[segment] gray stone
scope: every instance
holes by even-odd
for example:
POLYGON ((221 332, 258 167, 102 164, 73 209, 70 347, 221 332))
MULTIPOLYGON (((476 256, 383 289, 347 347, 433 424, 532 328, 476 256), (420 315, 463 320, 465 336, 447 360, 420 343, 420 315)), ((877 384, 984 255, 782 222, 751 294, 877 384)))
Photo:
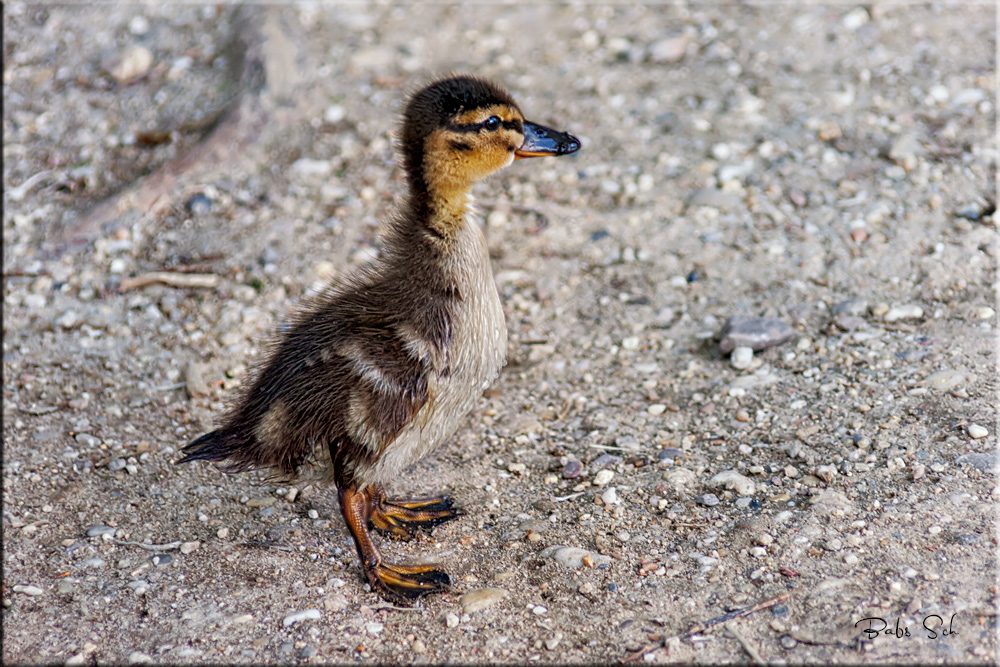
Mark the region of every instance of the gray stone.
POLYGON ((959 456, 955 459, 956 463, 963 466, 971 466, 981 472, 987 473, 996 470, 998 463, 998 455, 996 451, 991 451, 987 452, 978 452, 966 454, 959 456))
POLYGON ((833 323, 839 328, 844 331, 852 331, 862 327, 866 321, 863 318, 854 316, 842 315, 838 315, 834 317, 833 323))
POLYGON ((719 348, 722 353, 728 354, 738 347, 748 347, 755 351, 760 351, 786 342, 792 338, 794 334, 792 327, 783 321, 776 318, 735 316, 728 319, 722 329, 719 348))
POLYGON ((623 461, 623 457, 605 453, 596 458, 592 463, 592 467, 595 471, 610 465, 614 465, 623 461))
POLYGON ((708 493, 697 496, 695 499, 697 503, 705 506, 712 507, 718 505, 720 502, 719 498, 713 493, 708 493))
POLYGON ((842 315, 854 317, 862 317, 868 312, 868 304, 864 299, 858 298, 853 298, 839 302, 833 306, 832 311, 833 315, 842 315))
POLYGON ((118 528, 99 525, 89 528, 86 532, 87 537, 98 537, 106 535, 113 537, 118 528))

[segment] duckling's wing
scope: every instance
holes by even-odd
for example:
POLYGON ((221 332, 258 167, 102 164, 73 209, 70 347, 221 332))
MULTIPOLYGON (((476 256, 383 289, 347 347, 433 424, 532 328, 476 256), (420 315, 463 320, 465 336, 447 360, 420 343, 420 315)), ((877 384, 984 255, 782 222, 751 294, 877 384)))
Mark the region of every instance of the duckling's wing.
POLYGON ((269 468, 291 477, 306 460, 324 460, 327 447, 335 457, 340 450, 353 466, 371 465, 414 417, 428 399, 428 362, 405 334, 412 328, 400 323, 397 316, 367 306, 359 309, 341 301, 302 314, 298 322, 286 333, 255 380, 226 419, 223 427, 185 446, 183 461, 199 460, 226 461, 226 469, 233 472, 269 468))

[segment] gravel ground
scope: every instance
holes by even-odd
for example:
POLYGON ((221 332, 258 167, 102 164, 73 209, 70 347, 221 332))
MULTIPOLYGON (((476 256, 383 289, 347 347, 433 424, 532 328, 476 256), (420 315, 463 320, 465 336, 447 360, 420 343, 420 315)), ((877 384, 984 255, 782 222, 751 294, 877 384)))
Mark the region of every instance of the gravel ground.
POLYGON ((996 663, 996 443, 995 8, 988 4, 777 6, 433 6, 411 11, 389 7, 68 6, 4 5, 3 663, 515 662, 698 661, 996 663), (581 136, 585 148, 572 158, 520 162, 477 190, 510 328, 509 365, 457 436, 395 484, 395 493, 452 492, 470 514, 414 542, 384 546, 390 559, 439 559, 453 575, 456 590, 408 611, 391 608, 363 589, 354 551, 329 488, 269 484, 262 475, 225 476, 208 465, 174 466, 181 445, 211 426, 280 323, 331 274, 347 271, 378 252, 377 226, 404 186, 392 156, 392 134, 406 90, 453 69, 491 76, 508 86, 530 117, 581 136))

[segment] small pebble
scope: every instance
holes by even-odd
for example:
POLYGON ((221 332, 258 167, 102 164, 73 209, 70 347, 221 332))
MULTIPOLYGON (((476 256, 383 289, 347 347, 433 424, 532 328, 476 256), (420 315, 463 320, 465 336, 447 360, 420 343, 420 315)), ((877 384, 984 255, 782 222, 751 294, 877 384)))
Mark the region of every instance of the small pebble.
POLYGON ((373 621, 365 624, 365 630, 368 634, 373 635, 377 635, 381 633, 384 629, 384 625, 382 623, 373 621))
POLYGON ((448 628, 453 628, 458 626, 459 622, 459 617, 455 614, 451 612, 447 612, 445 616, 445 623, 448 628))
POLYGON ((546 649, 550 651, 554 651, 558 646, 562 639, 564 635, 560 632, 556 632, 553 637, 549 639, 544 642, 546 649))
POLYGON ((93 526, 86 531, 86 535, 89 537, 93 537, 106 536, 113 537, 118 528, 108 526, 93 526))
POLYGON ((562 473, 562 477, 565 479, 574 479, 580 476, 583 468, 581 462, 574 460, 570 460, 563 466, 562 473))
POLYGON ((739 346, 732 350, 730 361, 732 367, 739 370, 743 370, 749 368, 753 360, 753 350, 751 347, 739 346))
POLYGON ((44 593, 43 589, 36 586, 30 585, 13 585, 13 591, 17 593, 22 593, 29 596, 40 596, 44 593))
POLYGON ((426 645, 421 639, 415 639, 412 645, 413 652, 418 654, 422 654, 426 652, 426 645))
POLYGON ((754 351, 759 351, 779 345, 791 339, 795 333, 792 327, 778 318, 733 316, 727 320, 721 332, 720 351, 724 354, 729 353, 740 347, 746 347, 754 351))
POLYGON ((732 489, 742 496, 750 496, 755 493, 756 487, 753 481, 735 470, 728 470, 717 474, 709 480, 709 484, 717 487, 722 486, 727 489, 732 489))
POLYGON ((647 407, 647 413, 651 415, 655 416, 663 414, 666 409, 666 405, 657 403, 658 404, 653 404, 647 407))
POLYGON ((547 607, 540 605, 536 605, 531 611, 536 615, 543 615, 547 613, 547 607))
POLYGON ((198 549, 200 545, 200 541, 183 542, 180 548, 181 553, 186 555, 191 553, 198 549))
POLYGON ((615 505, 620 502, 617 496, 616 487, 610 487, 602 493, 601 498, 605 505, 615 505))
POLYGON ((696 502, 700 504, 705 506, 712 507, 718 505, 720 502, 719 498, 713 493, 706 493, 695 498, 696 502))
POLYGON ((968 426, 968 434, 974 439, 979 439, 987 436, 989 432, 986 428, 980 425, 971 422, 968 426))
POLYGON ((283 619, 282 623, 285 628, 303 620, 317 620, 321 618, 321 612, 317 609, 312 608, 289 614, 283 619))
POLYGON ((832 311, 834 315, 840 315, 852 317, 862 317, 867 313, 868 305, 864 299, 857 298, 853 298, 838 303, 833 307, 832 311))
POLYGON ((557 545, 542 550, 539 554, 539 557, 549 557, 557 563, 565 567, 576 569, 584 566, 591 567, 595 567, 609 563, 612 559, 608 556, 593 553, 587 550, 576 547, 563 546, 557 545))
POLYGON ((595 476, 593 480, 593 484, 597 486, 603 486, 610 482, 614 475, 613 471, 605 469, 598 472, 595 476))
POLYGON ((782 647, 786 649, 791 649, 795 647, 798 642, 793 638, 789 635, 783 635, 780 641, 782 647))
POLYGON ((923 317, 924 312, 921 306, 913 304, 907 304, 893 307, 886 311, 882 317, 883 321, 889 323, 911 319, 918 319, 923 317))
POLYGON ((485 588, 467 592, 459 598, 459 602, 462 607, 464 613, 471 614, 485 609, 508 597, 509 593, 507 590, 499 588, 485 588))

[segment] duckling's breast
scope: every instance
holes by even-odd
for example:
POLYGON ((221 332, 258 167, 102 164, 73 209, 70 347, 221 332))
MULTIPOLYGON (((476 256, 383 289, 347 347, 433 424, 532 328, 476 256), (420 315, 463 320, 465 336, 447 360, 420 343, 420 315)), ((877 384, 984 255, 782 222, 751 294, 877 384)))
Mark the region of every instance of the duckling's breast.
POLYGON ((357 474, 364 484, 389 481, 440 444, 454 433, 485 391, 496 379, 506 360, 507 332, 503 309, 492 273, 487 246, 478 222, 470 218, 456 236, 455 245, 442 267, 460 296, 454 300, 450 317, 450 337, 440 354, 429 355, 428 399, 411 421, 387 447, 371 468, 357 474))

